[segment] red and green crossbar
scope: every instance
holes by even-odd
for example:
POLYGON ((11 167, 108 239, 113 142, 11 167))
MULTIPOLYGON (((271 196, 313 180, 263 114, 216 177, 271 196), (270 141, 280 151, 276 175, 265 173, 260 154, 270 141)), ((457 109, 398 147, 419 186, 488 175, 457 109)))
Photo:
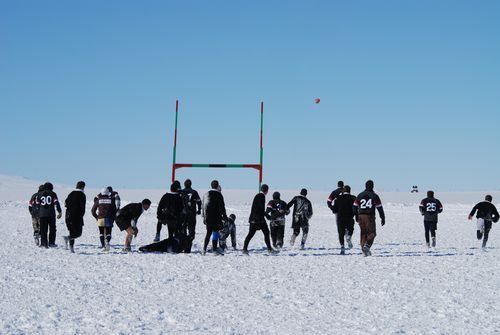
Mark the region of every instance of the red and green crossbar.
POLYGON ((264 105, 261 101, 260 112, 261 116, 260 129, 260 164, 203 164, 181 163, 176 163, 177 139, 178 119, 179 103, 177 99, 176 104, 176 114, 175 121, 174 142, 173 154, 172 175, 172 183, 175 179, 176 170, 180 168, 248 168, 255 169, 259 171, 259 191, 262 185, 263 171, 263 117, 264 105))

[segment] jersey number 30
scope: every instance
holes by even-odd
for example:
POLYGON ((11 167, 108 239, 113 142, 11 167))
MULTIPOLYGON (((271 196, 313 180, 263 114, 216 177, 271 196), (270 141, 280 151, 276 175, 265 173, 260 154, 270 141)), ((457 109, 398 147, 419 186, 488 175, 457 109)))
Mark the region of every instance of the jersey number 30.
POLYGON ((42 207, 43 206, 47 205, 51 205, 52 201, 52 197, 50 196, 43 196, 40 198, 41 202, 42 207))

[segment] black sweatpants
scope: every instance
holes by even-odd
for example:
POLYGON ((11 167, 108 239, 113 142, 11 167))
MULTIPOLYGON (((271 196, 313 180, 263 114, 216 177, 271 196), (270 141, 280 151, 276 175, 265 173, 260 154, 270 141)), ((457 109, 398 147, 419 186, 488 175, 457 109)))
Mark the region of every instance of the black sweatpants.
POLYGON ((195 239, 196 219, 196 213, 192 214, 188 214, 186 218, 182 228, 182 232, 186 235, 193 241, 195 239))
POLYGON ((482 246, 483 247, 485 247, 487 243, 489 235, 489 233, 492 227, 492 221, 488 220, 485 220, 484 233, 485 234, 481 234, 481 233, 478 229, 477 234, 477 236, 478 240, 483 239, 482 246))
POLYGON ((263 222, 250 224, 249 232, 246 238, 245 238, 243 250, 247 250, 250 241, 258 230, 262 230, 262 231, 264 235, 264 239, 268 250, 272 250, 271 244, 270 241, 270 233, 266 222, 265 221, 263 222))
POLYGON ((429 232, 430 234, 430 236, 434 238, 436 235, 435 230, 436 232, 437 226, 437 222, 431 221, 424 221, 425 233, 425 237, 426 243, 430 243, 429 232))
POLYGON ((40 231, 41 239, 40 246, 47 247, 52 244, 55 244, 56 236, 56 218, 54 217, 41 217, 40 220, 40 231), (48 235, 48 240, 47 237, 47 233, 48 235))
POLYGON ((284 234, 285 230, 285 225, 283 224, 275 224, 271 223, 270 226, 270 231, 272 243, 274 247, 279 247, 279 248, 283 247, 284 234))
POLYGON ((344 246, 345 240, 344 236, 347 232, 347 235, 352 236, 354 231, 354 219, 352 218, 342 218, 338 217, 336 221, 337 223, 338 238, 339 238, 340 245, 344 246))
POLYGON ((69 233, 69 237, 70 241, 69 242, 71 246, 74 246, 74 240, 82 235, 83 223, 83 217, 79 217, 81 218, 76 218, 66 219, 66 225, 68 229, 69 233))
POLYGON ((178 230, 179 226, 177 221, 175 220, 168 220, 162 221, 164 220, 159 220, 157 224, 156 234, 160 234, 161 230, 163 225, 166 225, 168 230, 168 238, 173 238, 175 234, 178 230))

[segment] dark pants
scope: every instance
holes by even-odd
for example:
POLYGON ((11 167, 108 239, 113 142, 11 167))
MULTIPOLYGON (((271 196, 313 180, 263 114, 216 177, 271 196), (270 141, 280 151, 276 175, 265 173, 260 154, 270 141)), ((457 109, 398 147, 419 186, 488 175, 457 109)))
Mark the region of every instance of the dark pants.
POLYGON ((41 241, 40 246, 48 247, 50 245, 55 244, 56 236, 56 218, 54 217, 43 217, 45 218, 40 218, 40 227, 41 241), (48 241, 47 238, 47 233, 48 235, 48 241))
POLYGON ((301 228, 302 230, 303 236, 307 235, 309 230, 309 225, 305 226, 293 228, 293 235, 298 236, 300 233, 301 228))
POLYGON ((488 220, 485 220, 484 233, 483 235, 478 229, 477 234, 478 241, 479 239, 480 241, 482 237, 483 240, 482 245, 482 247, 485 247, 487 243, 489 235, 489 233, 492 227, 492 221, 488 220))
POLYGON ((346 234, 350 236, 352 236, 354 231, 354 219, 352 218, 343 218, 337 217, 337 228, 339 241, 341 246, 344 246, 345 241, 344 239, 344 235, 346 234))
POLYGON ((283 247, 284 234, 285 230, 285 225, 280 223, 275 223, 271 222, 270 227, 270 232, 273 246, 275 247, 279 247, 279 248, 283 247))
POLYGON ((270 241, 270 233, 266 222, 262 222, 256 223, 251 223, 250 225, 249 232, 246 238, 245 238, 243 250, 247 250, 250 241, 258 230, 262 230, 262 231, 264 235, 264 239, 268 250, 272 250, 271 244, 270 241))
POLYGON ((431 221, 424 221, 425 233, 425 237, 426 243, 430 243, 429 232, 431 237, 435 238, 436 234, 435 232, 437 229, 437 222, 431 221))
POLYGON ((226 247, 226 240, 230 235, 231 239, 231 243, 233 248, 236 248, 236 226, 234 223, 230 224, 229 224, 223 228, 220 232, 220 246, 225 249, 226 247))
POLYGON ((183 233, 189 237, 192 241, 195 239, 196 219, 196 213, 192 213, 194 214, 188 214, 182 227, 182 233, 183 233))
POLYGON ((178 230, 178 222, 175 220, 159 220, 157 224, 157 228, 156 233, 159 234, 160 234, 161 230, 163 225, 167 225, 168 231, 168 238, 173 238, 175 234, 178 230))
POLYGON ((358 218, 358 222, 360 227, 360 243, 362 247, 366 245, 369 247, 371 247, 373 243, 376 236, 376 224, 374 215, 360 214, 358 218))
POLYGON ((105 241, 110 242, 112 237, 112 227, 98 227, 99 229, 100 237, 100 241, 103 248, 105 245, 105 241))
MULTIPOLYGON (((204 245, 203 250, 206 251, 211 237, 214 231, 218 233, 218 229, 213 229, 213 227, 207 225, 207 230, 204 242, 204 245)), ((218 245, 218 240, 216 239, 212 239, 212 246, 214 250, 217 249, 218 245)))
POLYGON ((68 229, 69 233, 69 242, 71 246, 74 246, 74 240, 82 235, 83 223, 83 217, 78 217, 80 218, 67 218, 66 221, 66 225, 68 229))

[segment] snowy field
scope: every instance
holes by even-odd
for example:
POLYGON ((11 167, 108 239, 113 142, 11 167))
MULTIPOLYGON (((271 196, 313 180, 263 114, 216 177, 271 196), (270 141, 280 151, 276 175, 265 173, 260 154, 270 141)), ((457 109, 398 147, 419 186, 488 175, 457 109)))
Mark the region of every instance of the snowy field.
MULTIPOLYGON (((310 192, 315 214, 312 220, 306 251, 286 246, 278 255, 270 256, 265 252, 262 235, 259 231, 250 244, 250 257, 233 250, 223 256, 201 255, 200 248, 205 231, 203 224, 198 220, 197 235, 192 255, 121 253, 124 234, 114 230, 111 252, 105 253, 98 249, 98 230, 90 214, 91 202, 88 202, 83 235, 75 244, 76 254, 71 254, 63 248, 62 236, 68 233, 64 224, 57 224, 59 248, 43 250, 34 246, 27 201, 39 183, 20 178, 0 176, 0 225, 4 234, 0 249, 0 334, 343 334, 500 334, 500 228, 494 224, 487 250, 483 252, 475 236, 475 221, 468 221, 467 216, 473 205, 484 198, 484 193, 435 193, 445 206, 437 230, 437 248, 429 250, 425 247, 422 218, 418 212, 418 203, 425 194, 395 193, 380 193, 388 220, 384 227, 378 226, 372 257, 364 258, 357 245, 344 256, 340 256, 334 219, 326 205, 327 192, 310 192)), ((240 248, 248 229, 247 218, 254 191, 223 191, 229 213, 236 213, 238 244, 240 248)), ((133 242, 132 248, 151 243, 155 233, 155 205, 139 221, 139 235, 133 242)), ((124 203, 149 197, 156 204, 163 192, 159 190, 118 190, 124 203)), ((55 184, 55 190, 62 202, 72 188, 55 184)), ((99 191, 90 189, 85 191, 89 201, 99 191)), ((283 200, 290 200, 294 192, 282 192, 283 200)), ((359 241, 359 228, 355 227, 354 244, 359 241)), ((291 232, 288 219, 285 239, 289 239, 291 232)), ((500 199, 500 192, 492 192, 496 204, 500 199)))

